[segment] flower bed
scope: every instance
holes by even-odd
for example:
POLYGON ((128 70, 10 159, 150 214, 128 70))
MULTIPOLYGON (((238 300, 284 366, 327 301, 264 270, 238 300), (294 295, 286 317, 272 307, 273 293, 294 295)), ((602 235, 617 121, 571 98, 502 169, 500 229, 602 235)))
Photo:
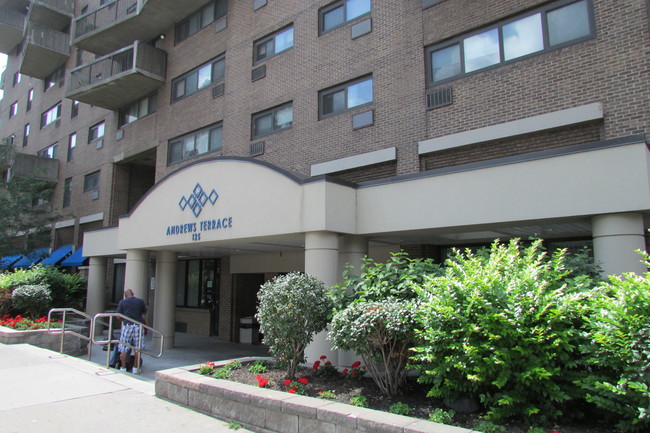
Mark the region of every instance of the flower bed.
MULTIPOLYGON (((34 346, 59 352, 61 348, 61 332, 50 333, 47 329, 47 318, 42 318, 34 320, 20 316, 13 317, 5 315, 0 322, 0 343, 5 344, 29 344, 34 346)), ((87 343, 77 337, 65 335, 64 341, 63 353, 73 356, 81 356, 87 354, 87 343)), ((76 332, 83 333, 84 329, 75 329, 76 332)), ((49 324, 56 328, 59 324, 49 324)))
MULTIPOLYGON (((373 432, 378 433, 467 433, 471 430, 431 422, 419 419, 362 408, 329 400, 303 396, 297 392, 293 393, 273 390, 258 385, 264 382, 257 379, 258 387, 226 380, 217 380, 196 373, 201 369, 202 365, 196 365, 156 372, 156 395, 160 397, 199 411, 219 419, 238 423, 255 432, 302 433, 334 432, 349 433, 373 432)), ((230 361, 224 361, 213 364, 215 368, 225 367, 230 361)), ((240 359, 242 363, 255 361, 253 359, 240 359)), ((297 385, 289 383, 291 389, 297 385)))

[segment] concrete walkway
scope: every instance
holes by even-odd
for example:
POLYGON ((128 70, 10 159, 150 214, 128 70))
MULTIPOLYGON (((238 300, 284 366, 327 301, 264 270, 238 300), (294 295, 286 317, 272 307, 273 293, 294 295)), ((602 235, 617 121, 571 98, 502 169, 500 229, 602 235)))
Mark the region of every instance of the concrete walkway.
MULTIPOLYGON (((234 431, 223 422, 155 397, 153 376, 156 370, 220 359, 250 355, 255 352, 265 353, 265 347, 224 343, 217 340, 205 341, 206 347, 183 348, 182 338, 177 343, 179 347, 166 352, 162 359, 145 358, 141 376, 118 372, 95 363, 24 344, 14 345, 0 344, 0 433, 86 433, 118 433, 135 430, 160 433, 167 432, 217 433, 234 431), (218 347, 223 349, 220 357, 218 347)), ((99 348, 93 350, 93 357, 104 361, 106 353, 99 348)), ((238 432, 248 432, 241 428, 238 432)))

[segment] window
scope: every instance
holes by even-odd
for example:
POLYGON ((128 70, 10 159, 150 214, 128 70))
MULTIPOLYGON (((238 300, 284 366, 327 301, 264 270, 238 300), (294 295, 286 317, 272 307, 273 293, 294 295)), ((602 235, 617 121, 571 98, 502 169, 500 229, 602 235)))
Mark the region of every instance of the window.
POLYGON ((460 37, 449 43, 432 47, 427 50, 428 84, 433 85, 493 66, 518 59, 528 55, 554 49, 559 46, 579 42, 593 36, 594 28, 590 0, 582 0, 570 2, 564 0, 546 6, 524 16, 520 16, 492 27, 484 29, 474 34, 460 37))
POLYGON ((342 0, 331 4, 328 6, 320 10, 319 16, 320 33, 325 33, 343 25, 348 22, 371 12, 371 0, 342 0))
POLYGON ((76 146, 77 136, 76 132, 69 135, 68 146, 67 159, 68 163, 74 159, 74 150, 76 146))
POLYGON ((139 119, 155 112, 157 108, 156 96, 155 94, 141 99, 125 109, 120 111, 119 120, 119 126, 120 128, 139 119))
POLYGON ((88 143, 101 138, 104 136, 105 128, 105 122, 101 122, 95 125, 94 125, 89 128, 88 139, 88 143))
POLYGON ((252 119, 252 139, 256 138, 276 132, 281 130, 290 128, 292 126, 293 112, 292 103, 288 103, 259 113, 253 114, 252 119))
POLYGON ((221 18, 227 14, 227 0, 213 0, 191 15, 176 25, 175 34, 175 44, 179 43, 221 18))
POLYGON ((84 176, 84 192, 89 192, 94 191, 99 189, 100 173, 100 171, 97 171, 84 176))
POLYGON ((9 117, 10 119, 17 115, 18 111, 18 102, 13 102, 15 103, 11 104, 9 112, 9 117))
POLYGON ((76 53, 76 57, 75 66, 78 67, 82 65, 83 63, 83 55, 84 51, 82 49, 78 48, 77 47, 76 53))
POLYGON ((185 307, 190 307, 211 308, 218 304, 219 298, 220 264, 219 259, 206 259, 200 260, 179 261, 177 265, 176 288, 176 306, 185 307))
POLYGON ((37 155, 41 157, 53 159, 56 159, 57 148, 57 144, 54 144, 38 152, 37 155))
POLYGON ((30 132, 30 124, 25 124, 24 128, 23 141, 22 146, 25 147, 28 145, 28 141, 30 132))
POLYGON ((28 91, 28 95, 26 107, 26 111, 30 111, 32 105, 34 94, 33 88, 28 91))
POLYGON ((210 85, 224 80, 225 64, 225 57, 222 55, 174 80, 172 83, 172 102, 173 102, 190 95, 210 85))
POLYGON ((67 178, 64 180, 63 197, 63 202, 62 207, 65 208, 70 206, 71 202, 71 198, 72 188, 71 186, 72 178, 67 178))
POLYGON ((61 115, 61 101, 54 106, 45 112, 41 116, 41 128, 42 128, 60 119, 61 115))
POLYGON ((9 145, 13 145, 15 141, 15 134, 12 134, 8 136, 7 139, 9 145))
POLYGON ((293 26, 290 26, 264 38, 254 43, 254 63, 258 63, 274 56, 288 49, 293 47, 294 38, 293 37, 294 33, 293 26))
POLYGON ((51 74, 47 76, 44 80, 44 92, 58 84, 62 85, 65 73, 64 64, 51 74))
POLYGON ((14 87, 18 84, 19 84, 21 80, 21 76, 20 72, 16 72, 14 75, 13 80, 13 87, 14 87))
POLYGON ((199 155, 216 151, 222 148, 222 124, 217 124, 185 135, 169 141, 168 158, 168 163, 172 164, 192 158, 199 155))
POLYGON ((321 117, 326 117, 346 111, 356 107, 372 103, 373 101, 373 81, 372 77, 365 77, 345 84, 321 91, 319 95, 321 117))
POLYGON ((74 100, 72 101, 71 110, 71 118, 73 118, 77 116, 79 112, 79 105, 80 105, 79 101, 74 100))

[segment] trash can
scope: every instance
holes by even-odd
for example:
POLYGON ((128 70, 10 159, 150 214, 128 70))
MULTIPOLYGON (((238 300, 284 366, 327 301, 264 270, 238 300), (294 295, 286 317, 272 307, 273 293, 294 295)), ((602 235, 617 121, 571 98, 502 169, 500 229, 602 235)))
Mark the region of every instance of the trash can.
POLYGON ((259 325, 254 317, 241 317, 240 320, 240 343, 253 344, 259 344, 259 325))

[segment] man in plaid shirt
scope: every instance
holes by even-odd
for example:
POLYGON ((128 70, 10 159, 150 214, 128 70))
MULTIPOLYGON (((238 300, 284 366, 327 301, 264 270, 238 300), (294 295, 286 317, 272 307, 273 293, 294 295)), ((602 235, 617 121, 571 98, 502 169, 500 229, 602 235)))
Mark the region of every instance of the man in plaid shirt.
MULTIPOLYGON (((120 353, 121 371, 126 371, 127 359, 127 354, 130 349, 129 345, 135 348, 144 349, 144 340, 141 341, 139 325, 124 318, 121 329, 120 342, 117 349, 120 353)), ((145 303, 142 299, 135 297, 134 292, 127 287, 124 291, 124 298, 119 303, 116 312, 128 317, 138 322, 144 323, 143 314, 147 312, 147 308, 145 303)), ((135 350, 135 366, 139 365, 139 352, 135 350)))

